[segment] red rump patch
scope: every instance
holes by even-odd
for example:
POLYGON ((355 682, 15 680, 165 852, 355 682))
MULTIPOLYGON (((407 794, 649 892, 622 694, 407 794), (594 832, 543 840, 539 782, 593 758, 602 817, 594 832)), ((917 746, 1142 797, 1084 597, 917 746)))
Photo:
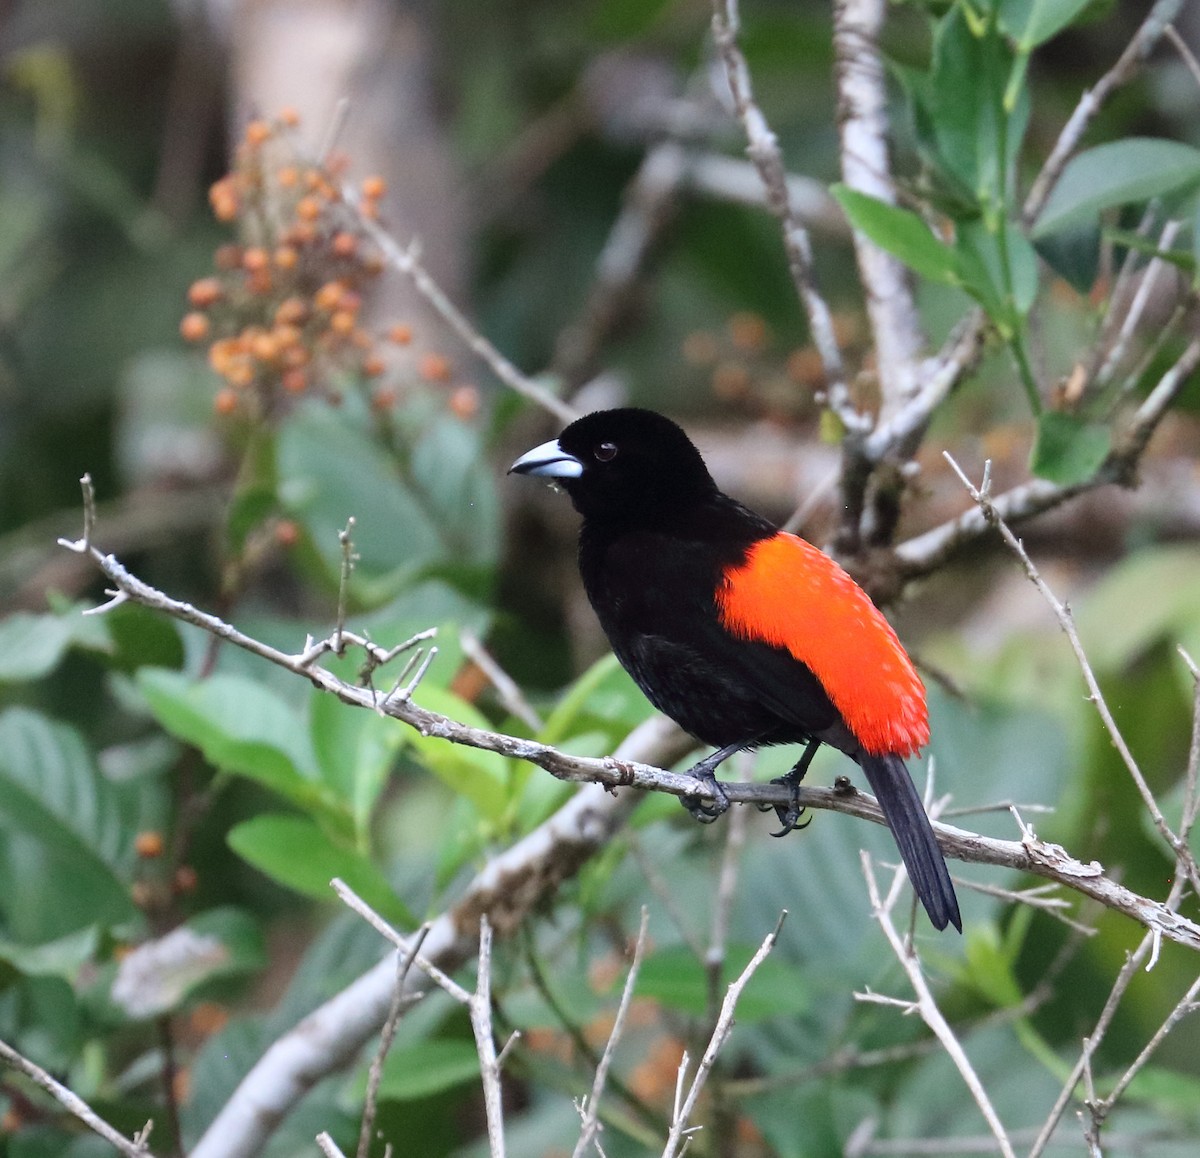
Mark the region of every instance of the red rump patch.
POLYGON ((817 548, 798 537, 781 531, 752 545, 743 564, 727 570, 716 597, 723 626, 737 636, 784 648, 815 674, 848 727, 869 754, 911 756, 930 739, 924 686, 890 624, 844 569, 817 548))

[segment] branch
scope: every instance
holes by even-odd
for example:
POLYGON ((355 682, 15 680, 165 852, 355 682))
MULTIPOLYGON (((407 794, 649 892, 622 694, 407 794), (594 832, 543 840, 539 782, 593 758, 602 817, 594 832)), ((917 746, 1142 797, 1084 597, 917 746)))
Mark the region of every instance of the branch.
POLYGON ((768 209, 780 222, 791 275, 808 320, 811 336, 823 363, 829 404, 848 431, 865 431, 871 420, 857 411, 851 398, 829 308, 817 286, 810 240, 806 229, 793 211, 788 181, 777 139, 754 99, 749 71, 737 40, 739 25, 737 0, 713 0, 712 34, 724 67, 735 109, 747 138, 747 153, 760 174, 768 209))
POLYGON ((347 204, 356 207, 357 224, 372 239, 391 266, 408 279, 416 290, 469 348, 486 363, 499 380, 515 392, 540 406, 565 424, 580 416, 573 407, 524 374, 487 339, 452 302, 420 262, 420 247, 415 241, 406 246, 401 245, 379 222, 358 210, 357 192, 348 187, 342 191, 347 204))
MULTIPOLYGON (((955 1066, 981 1112, 1004 1158, 1016 1158, 1010 1140, 980 1080, 956 1035, 939 1008, 928 985, 915 950, 903 941, 891 917, 891 909, 899 892, 895 884, 886 902, 881 897, 870 856, 864 851, 860 853, 873 913, 880 924, 886 938, 907 976, 916 996, 915 1009, 937 1038, 955 1066)), ((904 878, 904 872, 902 868, 896 872, 896 885, 904 878)))
POLYGON ((128 1158, 153 1158, 147 1144, 151 1128, 150 1123, 131 1140, 123 1135, 93 1111, 85 1101, 43 1069, 0 1039, 0 1060, 25 1075, 54 1098, 67 1111, 128 1158))
MULTIPOLYGON (((378 1031, 391 1004, 396 985, 395 961, 391 954, 274 1042, 254 1065, 193 1150, 189 1158, 258 1158, 275 1127, 314 1084, 348 1064, 378 1031)), ((510 935, 530 913, 609 842, 639 801, 635 794, 612 795, 596 785, 582 789, 553 816, 507 850, 495 856, 465 888, 454 906, 430 921, 420 959, 447 973, 459 967, 477 951, 480 916, 486 914, 499 936, 510 935)), ((671 760, 682 756, 679 734, 660 719, 652 719, 635 730, 617 751, 617 758, 671 760)), ((411 972, 404 983, 405 998, 416 992, 418 981, 411 972)))
MULTIPOLYGON (((566 782, 590 782, 611 791, 625 787, 711 799, 713 789, 689 776, 637 762, 643 750, 635 740, 639 730, 610 758, 573 757, 541 742, 469 726, 411 702, 412 682, 387 693, 348 684, 316 664, 312 656, 324 654, 320 645, 311 645, 299 655, 285 653, 243 633, 217 617, 168 596, 136 578, 115 559, 82 541, 63 545, 92 557, 117 590, 113 602, 128 599, 200 628, 300 676, 347 703, 395 718, 426 735, 528 761, 566 782)), ((1166 938, 1200 951, 1200 926, 1106 877, 1099 863, 1082 864, 1057 845, 1046 844, 1026 832, 1020 842, 990 838, 943 824, 934 824, 944 854, 968 862, 1003 866, 1051 879, 1128 916, 1166 938)), ((801 786, 799 800, 801 807, 840 812, 882 825, 886 823, 875 799, 859 791, 801 786)), ((760 805, 788 804, 794 797, 785 785, 727 782, 722 788, 730 801, 760 805)), ((681 757, 693 746, 675 726, 658 717, 641 726, 659 737, 658 759, 665 764, 681 757)), ((525 891, 510 896, 499 894, 491 903, 525 913, 525 891)), ((499 932, 507 931, 507 922, 489 905, 485 910, 499 932)), ((635 793, 618 797, 628 810, 638 801, 635 793)), ((595 850, 587 839, 585 858, 595 850)))
MULTIPOLYGON (((745 986, 774 946, 787 913, 784 909, 771 933, 767 936, 737 979, 729 985, 709 1042, 688 1092, 677 1104, 672 1117, 672 1126, 662 1158, 673 1158, 686 1143, 685 1136, 691 1132, 687 1125, 701 1091, 720 1051, 732 1030, 736 1005, 745 986)), ((680 1065, 679 1080, 681 1088, 688 1061, 686 1052, 680 1065)))
POLYGON ((1183 0, 1158 0, 1116 62, 1092 89, 1085 91, 1033 184, 1023 206, 1022 219, 1025 225, 1031 225, 1041 211, 1088 128, 1107 100, 1135 76, 1183 8, 1183 0))
MULTIPOLYGON (((996 518, 1007 523, 1017 523, 1052 509, 1081 494, 1112 483, 1127 486, 1134 484, 1138 465, 1153 434, 1200 361, 1200 339, 1193 339, 1137 408, 1128 426, 1116 436, 1111 452, 1092 478, 1067 486, 1036 478, 989 500, 996 518)), ((978 505, 973 505, 958 516, 895 547, 894 556, 899 578, 909 580, 930 574, 993 529, 995 525, 978 505)))
POLYGON ((1171 849, 1180 869, 1190 879, 1194 891, 1200 894, 1200 873, 1187 841, 1172 830, 1166 819, 1114 719, 1085 652, 1069 608, 1058 599, 1039 573, 1022 544, 995 510, 987 493, 987 482, 980 489, 974 486, 951 456, 946 455, 947 459, 987 520, 995 526, 1005 543, 1020 561, 1029 578, 1049 605, 1066 636, 1075 655, 1089 693, 1088 699, 1094 704, 1113 745, 1119 754, 1158 832, 1171 849))

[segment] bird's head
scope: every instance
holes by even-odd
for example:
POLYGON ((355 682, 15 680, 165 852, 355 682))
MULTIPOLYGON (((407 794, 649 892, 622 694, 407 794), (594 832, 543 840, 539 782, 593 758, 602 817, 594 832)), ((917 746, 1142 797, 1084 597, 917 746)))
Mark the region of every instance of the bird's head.
POLYGON ((577 510, 588 520, 650 521, 673 514, 716 493, 716 487, 699 452, 677 424, 655 412, 631 407, 590 413, 569 425, 558 437, 527 452, 513 463, 510 472, 550 478, 566 490, 577 510))

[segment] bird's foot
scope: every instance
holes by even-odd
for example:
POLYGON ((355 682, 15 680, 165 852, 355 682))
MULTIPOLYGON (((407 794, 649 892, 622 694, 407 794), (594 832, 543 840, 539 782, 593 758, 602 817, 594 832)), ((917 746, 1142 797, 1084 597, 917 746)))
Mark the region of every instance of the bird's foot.
POLYGON ((806 810, 800 803, 799 796, 800 778, 789 774, 772 779, 771 784, 787 785, 791 790, 791 799, 787 805, 773 805, 774 810, 782 826, 781 830, 770 834, 775 837, 783 837, 795 830, 806 828, 811 822, 811 817, 800 821, 806 810))
POLYGON ((791 789, 791 797, 787 805, 773 805, 774 809, 782 826, 781 831, 771 834, 776 837, 782 837, 795 830, 806 828, 811 821, 811 817, 800 821, 806 810, 800 803, 799 794, 800 785, 820 745, 820 740, 810 740, 801 758, 786 775, 773 779, 770 783, 785 785, 791 789))
POLYGON ((727 795, 711 769, 701 764, 688 771, 696 779, 710 786, 713 793, 712 800, 696 795, 687 795, 680 798, 681 803, 695 820, 703 824, 711 824, 721 816, 731 806, 727 795))

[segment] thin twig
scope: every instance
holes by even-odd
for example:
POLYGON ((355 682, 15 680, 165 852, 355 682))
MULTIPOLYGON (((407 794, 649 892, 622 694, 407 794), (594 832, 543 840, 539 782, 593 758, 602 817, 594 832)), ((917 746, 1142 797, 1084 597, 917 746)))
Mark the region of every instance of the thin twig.
MULTIPOLYGON (((84 549, 125 598, 200 628, 309 681, 348 704, 389 715, 426 735, 532 762, 563 781, 596 783, 612 789, 632 788, 665 792, 679 796, 713 794, 710 788, 686 774, 675 773, 617 756, 597 759, 568 755, 549 745, 464 724, 399 697, 391 697, 382 706, 373 690, 349 684, 309 660, 307 653, 291 655, 243 633, 218 617, 171 597, 138 579, 114 558, 90 547, 84 549)), ((1058 881, 1178 943, 1200 951, 1200 926, 1108 878, 1101 865, 1080 863, 1059 846, 1036 840, 1010 841, 990 838, 940 823, 934 826, 945 855, 961 860, 1016 869, 1058 881)), ((879 805, 864 792, 849 794, 833 788, 802 787, 799 792, 800 807, 830 810, 885 824, 879 805)), ((784 785, 724 783, 723 789, 730 801, 770 805, 791 803, 792 791, 784 785)), ((681 757, 688 747, 683 735, 675 728, 675 758, 681 757)), ((78 543, 65 543, 69 549, 80 551, 78 543)))
POLYGON ((1157 0, 1153 7, 1116 62, 1092 88, 1084 92, 1032 186, 1022 208, 1022 220, 1027 225, 1031 224, 1041 211, 1088 128, 1107 100, 1120 88, 1132 80, 1178 15, 1183 5, 1183 0, 1157 0))
POLYGON ((944 456, 983 513, 1021 563, 1028 577, 1049 605, 1067 638, 1078 663, 1089 694, 1088 699, 1093 703, 1114 747, 1120 756, 1156 828, 1191 881, 1193 890, 1200 893, 1200 877, 1195 858, 1186 842, 1172 830, 1113 716, 1082 644, 1070 608, 1057 598, 1032 561, 1021 542, 997 513, 985 489, 976 488, 948 451, 944 456))
MULTIPOLYGON (((409 280, 417 291, 470 349, 486 363, 498 379, 515 392, 542 407, 565 424, 580 416, 575 408, 523 373, 488 340, 453 303, 421 263, 419 256, 419 246, 414 242, 404 247, 377 221, 360 212, 357 223, 370 236, 390 265, 409 280)), ((343 193, 349 204, 357 204, 355 192, 348 188, 343 193)))
MULTIPOLYGON (((891 906, 882 900, 869 853, 862 851, 861 857, 872 909, 894 953, 905 972, 916 995, 916 1010, 947 1052, 980 1110, 1004 1158, 1016 1158, 1009 1137, 965 1051, 937 1004, 929 987, 914 949, 901 938, 891 917, 891 906)), ((903 871, 897 871, 894 880, 903 879, 903 871)))
POLYGON ((528 726, 536 733, 542 730, 544 722, 526 698, 518 684, 499 664, 473 632, 464 629, 459 632, 460 642, 464 653, 487 678, 492 685, 505 709, 528 726))
MULTIPOLYGON (((686 1095, 681 1100, 677 1097, 671 1129, 661 1158, 671 1158, 679 1152, 690 1129, 688 1123, 707 1078, 732 1029, 736 1005, 747 983, 774 947, 788 911, 783 909, 773 931, 769 933, 737 979, 729 986, 707 1047, 686 1095)), ((679 1070, 682 1085, 686 1054, 679 1070)))
POLYGON ((851 398, 829 307, 817 286, 809 233, 792 210, 786 172, 776 137, 754 99, 750 74, 738 43, 739 21, 737 0, 713 0, 712 35, 722 62, 735 109, 747 139, 747 154, 758 170, 765 190, 768 209, 780 222, 791 275, 809 323, 810 333, 823 365, 829 403, 847 430, 866 430, 870 424, 869 417, 858 412, 851 398))
POLYGON ((146 1143, 149 1133, 148 1127, 131 1141, 104 1120, 80 1097, 58 1081, 45 1070, 0 1039, 0 1060, 25 1075, 57 1101, 63 1108, 128 1158, 153 1158, 146 1143))
POLYGON ((411 947, 406 951, 397 950, 396 959, 396 978, 393 996, 383 1028, 379 1045, 369 1071, 356 1158, 368 1158, 377 1110, 378 1091, 382 1080, 384 1064, 393 1043, 400 1019, 404 1010, 404 985, 409 971, 429 932, 429 923, 424 923, 416 932, 409 943, 411 947))
POLYGON ((641 966, 646 944, 648 924, 648 908, 642 905, 640 923, 633 956, 613 1025, 603 1054, 596 1069, 592 1088, 582 1107, 583 1119, 580 1137, 573 1152, 573 1158, 582 1158, 600 1130, 599 1107, 617 1044, 622 1034, 635 989, 636 979, 641 966))
POLYGON ((323 1132, 317 1136, 315 1140, 325 1158, 346 1158, 343 1152, 337 1145, 332 1138, 327 1132, 323 1132))

